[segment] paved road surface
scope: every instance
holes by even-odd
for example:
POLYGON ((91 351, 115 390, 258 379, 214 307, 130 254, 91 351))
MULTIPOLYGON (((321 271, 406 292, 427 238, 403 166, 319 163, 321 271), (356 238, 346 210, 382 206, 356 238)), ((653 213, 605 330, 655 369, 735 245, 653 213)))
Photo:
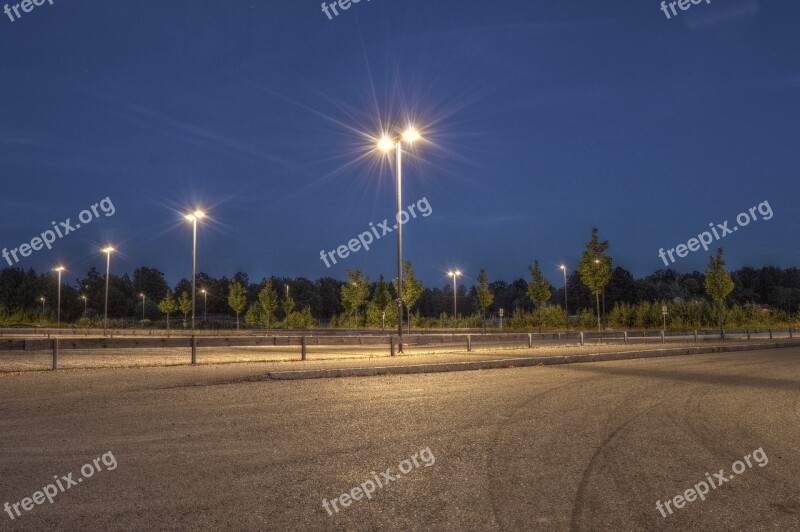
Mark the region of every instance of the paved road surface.
POLYGON ((80 467, 110 450, 117 469, 101 471, 12 521, 6 512, 0 513, 0 530, 155 530, 160 529, 297 530, 308 529, 393 530, 798 530, 800 522, 800 348, 750 352, 459 373, 283 382, 259 380, 263 366, 250 365, 74 371, 0 376, 0 504, 18 502, 61 476, 80 477, 80 467), (665 502, 722 469, 727 478, 734 462, 761 448, 770 462, 761 468, 754 457, 744 473, 664 518, 656 508, 656 500, 665 502), (436 462, 426 468, 423 452, 409 472, 372 494, 329 516, 321 501, 333 499, 392 467, 395 474, 401 462, 428 447, 436 462))

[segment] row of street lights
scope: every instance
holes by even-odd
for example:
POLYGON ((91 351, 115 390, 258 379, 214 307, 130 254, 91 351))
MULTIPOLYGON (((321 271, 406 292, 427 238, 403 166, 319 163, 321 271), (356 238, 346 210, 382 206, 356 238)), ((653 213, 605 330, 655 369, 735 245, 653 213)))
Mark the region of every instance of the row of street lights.
MULTIPOLYGON (((185 216, 186 220, 193 222, 193 246, 192 269, 192 330, 195 330, 195 312, 196 304, 195 300, 196 290, 195 282, 196 278, 197 223, 198 221, 206 216, 204 212, 196 209, 194 212, 185 216)), ((110 256, 117 250, 112 246, 109 245, 99 250, 107 255, 107 262, 105 284, 104 309, 104 332, 107 328, 108 316, 108 305, 110 270, 110 256)), ((57 327, 60 327, 61 293, 61 275, 66 269, 62 264, 52 270, 58 273, 57 327)), ((204 288, 202 292, 204 296, 204 316, 206 315, 207 309, 207 293, 204 288)), ((142 298, 143 312, 143 320, 145 316, 145 303, 146 297, 144 293, 139 293, 142 298)), ((87 310, 87 296, 83 295, 81 297, 84 301, 84 314, 87 310)), ((42 311, 44 314, 45 297, 40 297, 43 307, 42 311)))

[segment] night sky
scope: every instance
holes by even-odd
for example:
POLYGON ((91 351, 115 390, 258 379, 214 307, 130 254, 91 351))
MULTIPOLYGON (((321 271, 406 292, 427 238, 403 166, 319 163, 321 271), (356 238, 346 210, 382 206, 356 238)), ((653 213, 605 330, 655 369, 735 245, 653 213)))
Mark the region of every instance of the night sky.
MULTIPOLYGON (((711 245, 724 245, 729 266, 800 266, 797 244, 800 153, 800 4, 795 0, 705 0, 667 19, 657 0, 540 2, 528 0, 363 0, 329 20, 317 0, 267 1, 123 1, 52 0, 13 21, 0 13, 0 174, 3 180, 0 248, 15 249, 69 217, 74 226, 80 212, 109 197, 115 214, 100 216, 13 265, 42 271, 62 261, 68 268, 67 282, 106 262, 98 248, 112 242, 121 252, 112 257, 112 273, 123 274, 143 265, 161 269, 172 283, 191 274, 191 226, 181 215, 201 206, 211 217, 198 227, 198 269, 216 277, 246 271, 254 282, 266 276, 345 278, 346 269, 360 267, 372 278, 395 276, 395 241, 393 232, 327 269, 320 257, 394 215, 395 190, 392 158, 373 149, 379 135, 415 124, 424 137, 405 155, 403 183, 405 206, 426 197, 433 213, 410 220, 404 229, 404 254, 427 285, 445 285, 449 267, 461 268, 469 285, 482 267, 492 280, 525 277, 534 258, 557 287, 561 284, 558 263, 575 266, 594 225, 609 242, 614 263, 641 277, 665 266, 657 251, 676 247, 726 219, 734 227, 737 215, 767 200, 774 217, 752 222, 711 245)), ((700 249, 670 265, 679 271, 704 270, 711 252, 700 249)))

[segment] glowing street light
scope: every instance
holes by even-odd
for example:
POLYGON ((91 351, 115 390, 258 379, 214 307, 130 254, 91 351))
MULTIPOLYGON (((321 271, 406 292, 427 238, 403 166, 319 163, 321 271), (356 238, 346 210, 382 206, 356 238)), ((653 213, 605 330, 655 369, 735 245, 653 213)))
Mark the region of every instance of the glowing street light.
POLYGON ((402 331, 403 311, 402 288, 402 226, 400 214, 402 210, 402 143, 405 142, 410 144, 422 138, 418 130, 412 127, 403 132, 392 137, 384 136, 377 142, 377 147, 381 150, 387 153, 394 149, 396 152, 396 161, 397 213, 396 218, 397 222, 397 268, 398 272, 397 283, 398 325, 399 347, 399 352, 403 352, 402 331))
POLYGON ((145 301, 146 297, 144 293, 141 293, 139 294, 142 299, 142 308, 143 306, 142 313, 142 318, 143 322, 145 319, 145 301))
POLYGON ((107 246, 100 251, 107 254, 107 264, 105 290, 105 296, 104 319, 104 335, 107 328, 108 302, 109 285, 110 267, 110 257, 111 253, 116 252, 115 248, 111 246, 107 246))
POLYGON ((456 319, 457 313, 457 302, 456 293, 457 295, 456 281, 457 277, 463 274, 458 270, 453 271, 448 271, 448 275, 453 276, 454 302, 454 319, 456 319))
POLYGON ((57 328, 60 328, 60 309, 61 287, 61 278, 62 272, 66 269, 61 264, 52 270, 58 272, 58 287, 57 294, 58 292, 57 301, 57 328))
POLYGON ((559 266, 562 271, 564 276, 564 290, 565 308, 565 312, 567 316, 567 320, 569 321, 569 316, 567 298, 567 265, 563 264, 559 266))
POLYGON ((207 321, 207 290, 205 289, 201 289, 201 293, 203 294, 204 298, 204 322, 207 321))
POLYGON ((198 220, 205 217, 205 212, 196 209, 194 212, 185 216, 185 220, 193 222, 193 248, 192 271, 192 318, 191 327, 193 332, 195 328, 195 311, 196 289, 195 280, 196 282, 196 264, 197 224, 198 220))
POLYGON ((39 298, 42 303, 42 313, 44 316, 45 308, 45 298, 43 297, 41 297, 39 298))
POLYGON ((87 306, 88 304, 87 299, 88 299, 86 295, 82 295, 80 296, 84 301, 85 306, 84 310, 84 314, 88 313, 87 312, 87 306))

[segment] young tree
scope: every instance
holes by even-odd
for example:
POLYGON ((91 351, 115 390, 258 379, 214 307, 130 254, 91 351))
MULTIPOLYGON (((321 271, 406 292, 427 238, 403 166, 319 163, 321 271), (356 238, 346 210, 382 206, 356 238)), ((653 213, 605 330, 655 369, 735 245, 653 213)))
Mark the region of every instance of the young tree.
POLYGON ((240 314, 245 311, 248 303, 244 286, 239 281, 233 280, 229 286, 229 292, 228 303, 231 309, 236 313, 237 323, 237 331, 240 327, 240 314))
POLYGON ((716 257, 711 256, 708 267, 705 273, 705 287, 707 295, 718 305, 720 330, 723 326, 723 311, 725 299, 733 290, 735 286, 730 274, 726 269, 726 263, 723 257, 723 248, 719 247, 717 251, 716 257))
POLYGON ((380 275, 378 283, 376 285, 372 298, 368 304, 366 313, 367 317, 366 319, 368 327, 376 327, 381 326, 386 322, 385 313, 388 307, 392 305, 392 299, 387 284, 384 279, 383 275, 380 275))
POLYGON ((178 304, 181 312, 184 316, 184 327, 186 326, 187 316, 192 310, 192 302, 187 292, 185 291, 181 293, 178 304))
POLYGON ((611 258, 604 255, 609 246, 608 241, 600 242, 598 236, 598 228, 592 228, 592 236, 590 240, 586 245, 586 249, 583 253, 580 261, 578 265, 578 271, 584 284, 595 296, 596 302, 598 332, 601 328, 600 315, 600 296, 603 290, 610 280, 612 271, 612 262, 611 258))
POLYGON ((258 300, 250 305, 245 315, 245 323, 255 327, 261 326, 263 322, 263 313, 261 305, 258 300))
POLYGON ((363 276, 360 269, 356 269, 355 271, 347 270, 348 280, 341 288, 342 299, 342 303, 347 313, 351 314, 355 317, 360 307, 366 303, 369 293, 369 280, 368 276, 363 276))
POLYGON ((261 317, 264 322, 265 327, 269 328, 271 321, 274 316, 274 312, 278 305, 278 297, 273 287, 273 283, 272 279, 266 279, 263 287, 258 296, 258 301, 262 310, 261 317))
POLYGON ((159 310, 167 316, 167 328, 169 331, 169 318, 170 314, 177 312, 179 310, 179 306, 173 297, 171 292, 168 288, 165 297, 158 305, 159 310))
POLYGON ((288 327, 288 321, 295 307, 295 302, 291 296, 286 296, 283 302, 283 308, 286 322, 285 326, 288 327))
MULTIPOLYGON (((423 283, 415 278, 415 273, 412 265, 410 261, 404 261, 402 295, 403 302, 407 310, 407 317, 410 331, 410 314, 412 309, 424 292, 424 287, 423 283)), ((396 293, 398 288, 396 278, 392 282, 395 291, 396 293)))
POLYGON ((537 310, 543 308, 546 302, 551 296, 549 280, 545 278, 540 269, 538 260, 535 260, 533 267, 529 266, 529 270, 531 275, 531 280, 528 284, 527 293, 536 306, 537 310))
POLYGON ((494 295, 490 289, 489 290, 488 277, 484 269, 480 269, 477 279, 479 284, 476 291, 480 307, 483 313, 483 317, 485 320, 485 313, 487 308, 492 305, 494 299, 494 295))

